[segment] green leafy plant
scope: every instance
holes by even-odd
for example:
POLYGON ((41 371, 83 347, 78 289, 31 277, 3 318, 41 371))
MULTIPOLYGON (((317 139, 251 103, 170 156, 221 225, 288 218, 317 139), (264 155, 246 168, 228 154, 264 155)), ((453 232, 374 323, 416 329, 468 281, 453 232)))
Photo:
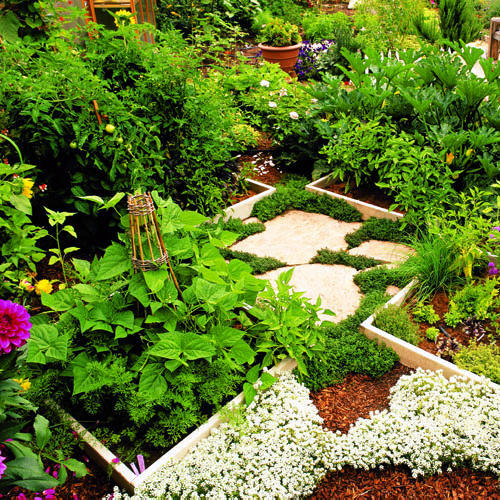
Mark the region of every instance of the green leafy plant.
POLYGON ((301 38, 297 26, 278 18, 274 18, 266 24, 261 33, 261 37, 263 44, 275 47, 283 47, 295 45, 301 42, 301 38))
POLYGON ((412 310, 413 318, 417 321, 429 323, 431 325, 433 325, 439 321, 440 319, 439 315, 436 312, 431 304, 424 304, 423 302, 419 302, 413 306, 412 310))
POLYGON ((35 263, 41 260, 44 256, 44 250, 38 247, 38 240, 47 235, 46 231, 31 222, 32 208, 30 200, 33 194, 32 188, 35 182, 31 179, 23 176, 35 167, 24 163, 21 153, 15 142, 4 134, 0 134, 0 143, 5 142, 17 152, 18 162, 11 164, 6 157, 0 165, 0 238, 2 242, 0 256, 0 271, 2 275, 0 282, 0 292, 14 295, 20 292, 19 285, 21 279, 26 278, 26 273, 35 271, 35 263))
POLYGON ((500 348, 493 343, 487 344, 477 344, 473 339, 469 345, 461 348, 453 357, 453 361, 458 367, 469 371, 478 375, 483 375, 490 378, 495 383, 500 383, 500 348))
POLYGON ((56 241, 57 248, 53 248, 49 250, 52 255, 49 260, 49 265, 54 265, 57 261, 61 266, 62 271, 65 283, 68 284, 65 267, 65 259, 68 254, 79 250, 79 247, 73 247, 61 248, 61 232, 63 231, 71 235, 72 237, 77 238, 77 236, 73 226, 65 223, 67 218, 76 214, 67 212, 57 212, 45 207, 47 213, 49 225, 55 228, 55 235, 48 235, 56 241))
POLYGON ((493 320, 499 317, 497 309, 500 304, 498 284, 498 279, 490 279, 480 283, 469 283, 451 296, 449 307, 449 312, 445 314, 445 322, 452 327, 456 326, 461 322, 470 317, 475 317, 479 320, 493 320))
POLYGON ((473 3, 469 0, 440 0, 439 7, 440 27, 444 38, 453 41, 457 41, 461 40, 467 43, 477 39, 482 27, 481 23, 474 12, 473 3))
POLYGON ((335 40, 343 34, 352 32, 353 28, 353 21, 345 14, 341 12, 330 14, 319 14, 315 12, 309 12, 302 18, 302 26, 307 40, 318 41, 325 39, 331 39, 335 40))
POLYGON ((388 306, 381 309, 376 313, 374 324, 379 328, 384 331, 414 345, 418 345, 420 338, 417 326, 412 322, 408 313, 405 309, 390 303, 388 306))
POLYGON ((398 268, 389 268, 385 266, 382 266, 371 269, 356 274, 353 279, 355 284, 359 287, 361 292, 365 294, 371 291, 380 291, 385 293, 387 287, 391 285, 396 286, 401 288, 407 285, 410 281, 412 277, 409 277, 398 268))
POLYGON ((436 342, 440 334, 440 332, 438 328, 434 327, 430 327, 426 329, 425 334, 427 339, 433 342, 436 342))

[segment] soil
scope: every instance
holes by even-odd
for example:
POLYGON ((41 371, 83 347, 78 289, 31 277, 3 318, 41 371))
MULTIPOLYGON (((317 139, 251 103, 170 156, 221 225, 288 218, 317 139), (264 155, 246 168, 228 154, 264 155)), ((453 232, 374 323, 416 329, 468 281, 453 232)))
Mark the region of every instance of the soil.
POLYGON ((285 174, 274 164, 273 157, 273 152, 274 148, 272 140, 269 134, 261 132, 258 141, 257 148, 239 157, 238 163, 240 170, 246 168, 251 169, 247 175, 250 178, 268 185, 274 185, 280 182, 283 178, 285 174))
POLYGON ((245 200, 257 194, 256 192, 252 190, 248 190, 247 192, 242 194, 236 195, 236 194, 231 196, 230 201, 231 199, 231 204, 235 204, 245 200))
MULTIPOLYGON (((347 467, 340 471, 329 473, 316 488, 310 499, 318 500, 333 499, 354 499, 358 498, 378 500, 435 499, 500 499, 500 484, 496 476, 463 468, 426 478, 414 479, 406 467, 387 467, 383 470, 366 470, 347 467)), ((389 389, 394 385, 400 376, 412 371, 398 362, 392 370, 377 380, 365 375, 351 374, 341 383, 310 395, 324 421, 324 426, 331 431, 347 432, 351 425, 359 418, 369 418, 369 412, 388 408, 389 389)))
MULTIPOLYGON (((54 488, 55 493, 52 500, 95 500, 103 498, 106 494, 111 493, 113 488, 114 483, 108 479, 107 474, 90 460, 83 454, 83 453, 79 456, 76 456, 77 459, 85 462, 89 473, 83 478, 70 477, 73 473, 68 473, 68 479, 63 486, 54 488)), ((46 497, 44 496, 19 487, 15 487, 7 494, 3 498, 11 500, 17 500, 19 496, 22 492, 27 500, 32 500, 36 497, 46 497)))
MULTIPOLYGON (((351 185, 348 192, 345 192, 346 182, 337 182, 331 184, 323 189, 351 198, 365 202, 385 209, 389 209, 391 205, 395 203, 394 199, 389 196, 381 189, 374 185, 372 186, 361 186, 357 187, 351 185)), ((398 208, 397 211, 401 214, 406 212, 398 208)))

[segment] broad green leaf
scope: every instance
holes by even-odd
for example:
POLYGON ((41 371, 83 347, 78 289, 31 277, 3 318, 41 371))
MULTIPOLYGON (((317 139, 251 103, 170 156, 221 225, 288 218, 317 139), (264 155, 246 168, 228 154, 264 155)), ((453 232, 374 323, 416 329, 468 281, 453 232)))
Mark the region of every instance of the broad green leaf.
POLYGON ((144 277, 144 273, 137 273, 132 276, 129 282, 128 292, 135 298, 146 308, 150 303, 148 291, 144 277))
POLYGON ((26 196, 22 195, 15 195, 13 194, 10 199, 10 201, 15 208, 23 213, 28 214, 26 215, 31 215, 32 211, 31 204, 29 200, 26 196))
POLYGON ((244 341, 240 340, 233 346, 229 352, 230 356, 232 356, 235 361, 241 365, 246 364, 252 364, 254 360, 256 352, 244 341))
POLYGON ((220 325, 216 325, 210 329, 209 333, 214 340, 217 346, 224 347, 231 347, 237 343, 243 336, 244 332, 240 330, 233 328, 220 325))
POLYGON ((78 196, 78 198, 102 205, 104 205, 105 202, 104 201, 101 197, 95 195, 91 195, 89 196, 78 196))
POLYGON ((197 226, 207 221, 208 219, 207 217, 200 214, 196 212, 186 210, 181 212, 180 217, 180 221, 184 226, 193 227, 197 226))
POLYGON ((103 208, 107 209, 115 206, 122 200, 126 193, 122 192, 118 192, 109 200, 105 203, 103 208))
POLYGON ((73 293, 70 289, 64 289, 51 294, 42 293, 41 298, 42 304, 47 307, 55 311, 66 311, 70 309, 75 305, 75 301, 73 293))
POLYGON ((63 461, 62 464, 63 465, 70 470, 70 471, 75 472, 77 478, 80 478, 85 476, 88 472, 86 467, 85 464, 75 459, 70 458, 63 461))
POLYGON ((160 269, 144 272, 144 278, 147 286, 152 293, 156 293, 160 291, 163 287, 165 283, 169 278, 169 273, 167 269, 160 269))
POLYGON ((243 387, 243 389, 245 400, 245 401, 248 407, 255 397, 257 393, 255 389, 251 383, 246 382, 243 387))
POLYGON ((32 363, 44 363, 48 361, 66 361, 67 357, 68 339, 68 335, 60 335, 56 327, 52 325, 37 325, 32 327, 30 339, 28 341, 28 349, 27 362, 32 363))
POLYGON ((139 388, 140 394, 150 400, 156 400, 162 397, 167 389, 167 383, 163 375, 164 367, 161 363, 149 363, 142 372, 139 383, 139 388))
POLYGON ((242 278, 243 276, 252 272, 252 268, 246 263, 238 259, 234 259, 229 262, 228 267, 228 273, 231 278, 236 281, 242 278))
POLYGON ((247 372, 246 379, 249 383, 253 384, 257 382, 259 375, 260 371, 260 367, 261 366, 257 365, 253 367, 247 372))
POLYGON ((269 388, 275 383, 277 379, 267 372, 263 372, 260 378, 262 382, 262 384, 260 388, 263 390, 265 390, 269 388))
POLYGON ((106 252, 100 261, 99 270, 96 280, 100 281, 110 279, 119 275, 127 271, 131 268, 131 259, 127 252, 126 248, 123 246, 115 243, 106 249, 106 252))
POLYGON ((39 449, 43 450, 47 444, 51 440, 52 433, 49 428, 49 422, 46 418, 39 414, 35 418, 33 426, 35 431, 36 442, 39 449))
POLYGON ((84 281, 88 276, 90 272, 90 262, 89 262, 85 260, 73 258, 72 261, 71 261, 76 271, 80 276, 84 281))
POLYGON ((77 290, 84 301, 90 303, 100 301, 101 297, 99 293, 94 286, 87 284, 80 284, 73 285, 73 289, 77 290))
POLYGON ((179 360, 184 357, 187 360, 191 360, 203 358, 209 358, 215 354, 215 348, 208 339, 190 332, 180 333, 182 332, 174 332, 161 335, 161 340, 150 350, 151 354, 168 359, 175 359, 179 360))
POLYGON ((0 36, 9 42, 13 42, 19 39, 18 32, 19 28, 22 24, 12 10, 8 10, 0 15, 0 36))

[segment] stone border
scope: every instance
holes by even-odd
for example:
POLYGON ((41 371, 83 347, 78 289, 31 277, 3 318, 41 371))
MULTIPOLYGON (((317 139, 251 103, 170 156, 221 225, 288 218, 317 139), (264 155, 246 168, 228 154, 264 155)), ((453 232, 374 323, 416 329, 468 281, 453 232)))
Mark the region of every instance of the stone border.
MULTIPOLYGON (((246 179, 246 181, 248 188, 256 192, 257 194, 233 205, 224 210, 224 220, 231 218, 238 218, 243 220, 250 217, 254 205, 262 199, 273 194, 276 190, 276 188, 252 179, 246 179)), ((220 217, 216 217, 215 222, 220 217)))
MULTIPOLYGON (((111 451, 74 418, 62 409, 58 408, 59 413, 63 421, 67 422, 84 443, 86 453, 103 469, 111 472, 111 477, 121 487, 134 494, 135 489, 168 462, 172 460, 180 460, 199 442, 210 435, 211 431, 222 423, 219 413, 216 414, 177 444, 147 468, 142 474, 136 475, 128 466, 121 462, 114 464, 112 459, 117 459, 116 455, 111 451)), ((271 368, 269 372, 273 375, 284 372, 291 371, 297 366, 296 361, 288 358, 271 368)), ((224 407, 230 409, 244 403, 244 394, 242 392, 224 407)))
POLYGON ((386 209, 358 200, 323 189, 323 188, 329 184, 331 176, 327 175, 309 184, 304 188, 308 191, 320 195, 326 195, 335 198, 341 198, 361 212, 363 220, 366 220, 371 217, 384 218, 395 220, 401 219, 404 215, 398 212, 390 211, 386 209))
MULTIPOLYGON (((461 369, 454 364, 392 335, 376 327, 374 324, 375 315, 373 314, 360 324, 360 329, 368 338, 377 340, 379 344, 384 344, 394 350, 400 358, 401 363, 411 368, 421 368, 434 371, 441 370, 446 377, 457 376, 462 376, 474 381, 479 381, 481 377, 467 370, 461 369)), ((386 307, 391 304, 401 305, 409 295, 412 287, 415 282, 413 281, 393 297, 383 306, 386 307)))

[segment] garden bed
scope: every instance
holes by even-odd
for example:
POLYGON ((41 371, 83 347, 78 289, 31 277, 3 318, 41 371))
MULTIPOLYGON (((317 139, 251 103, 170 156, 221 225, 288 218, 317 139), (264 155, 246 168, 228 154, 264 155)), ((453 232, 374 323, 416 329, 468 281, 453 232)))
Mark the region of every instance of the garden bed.
MULTIPOLYGON (((424 349, 427 341, 422 341, 422 348, 413 345, 382 330, 375 326, 375 315, 371 315, 360 326, 362 332, 369 338, 376 339, 378 343, 383 343, 394 350, 398 355, 402 363, 412 368, 421 368, 435 371, 441 370, 446 377, 457 376, 464 376, 471 380, 480 380, 481 377, 467 370, 461 369, 453 363, 447 361, 424 349)), ((413 283, 411 283, 389 300, 385 306, 386 307, 392 304, 397 305, 401 305, 409 298, 413 283)))
POLYGON ((246 179, 245 181, 249 192, 254 192, 255 194, 226 208, 224 212, 225 214, 224 219, 233 218, 245 219, 249 217, 255 204, 260 200, 274 193, 276 190, 275 188, 253 179, 246 179))
POLYGON ((385 218, 393 220, 397 220, 403 217, 402 213, 391 211, 384 207, 389 201, 380 197, 378 203, 382 205, 381 207, 374 203, 377 198, 372 195, 367 198, 369 201, 362 201, 349 196, 349 193, 345 194, 341 194, 330 189, 342 190, 345 186, 341 186, 342 185, 331 181, 329 174, 307 185, 306 190, 317 194, 331 196, 329 197, 342 199, 359 210, 361 213, 364 220, 365 220, 371 217, 385 218), (329 187, 337 185, 342 187, 338 188, 329 187))
MULTIPOLYGON (((211 431, 221 424, 222 420, 219 413, 215 414, 206 422, 186 437, 138 475, 129 467, 120 461, 118 457, 69 414, 61 409, 60 412, 63 419, 70 425, 72 429, 84 443, 86 453, 103 469, 111 472, 111 478, 121 487, 133 493, 136 487, 141 484, 168 462, 174 460, 180 460, 199 442, 209 435, 211 431)), ((271 369, 270 373, 274 375, 279 373, 293 370, 296 366, 295 361, 287 358, 271 369)), ((244 400, 244 393, 239 394, 224 407, 230 409, 242 404, 244 400)))
MULTIPOLYGON (((498 478, 491 474, 463 468, 424 478, 414 479, 408 468, 390 466, 380 470, 375 469, 367 470, 345 467, 340 471, 330 472, 319 484, 310 499, 359 498, 380 499, 387 498, 493 498, 498 492, 498 478)), ((311 394, 311 398, 318 409, 320 416, 324 419, 323 426, 330 431, 346 433, 359 418, 370 418, 370 412, 388 408, 390 390, 401 376, 412 371, 408 367, 397 363, 392 370, 378 379, 366 375, 351 374, 341 383, 321 390, 311 394)))

